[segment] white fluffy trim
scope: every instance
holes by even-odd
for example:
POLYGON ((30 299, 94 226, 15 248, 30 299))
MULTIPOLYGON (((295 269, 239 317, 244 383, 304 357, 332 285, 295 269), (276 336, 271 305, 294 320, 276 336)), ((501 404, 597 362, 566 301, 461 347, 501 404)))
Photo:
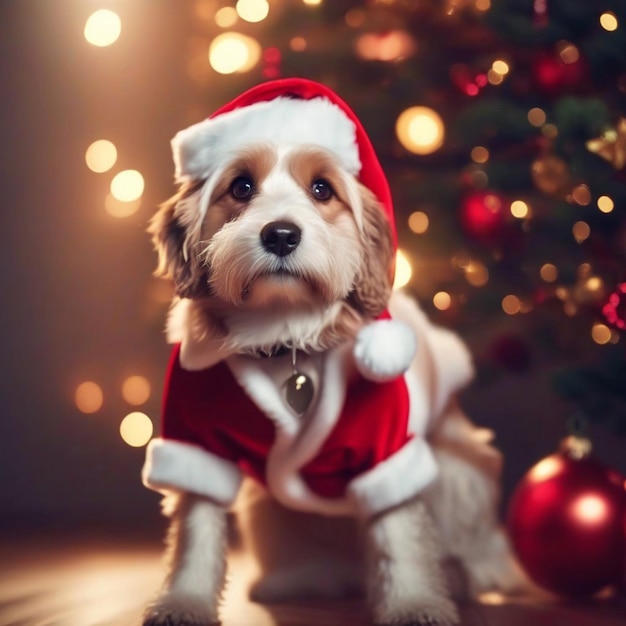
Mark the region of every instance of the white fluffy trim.
POLYGON ((234 500, 239 490, 242 478, 239 468, 234 464, 218 456, 212 454, 196 446, 176 441, 157 438, 151 441, 147 449, 146 461, 142 471, 142 479, 145 486, 158 491, 180 490, 190 492, 207 497, 219 504, 229 506, 234 500))
POLYGON ((414 438, 392 456, 369 471, 353 480, 348 487, 348 493, 354 503, 358 516, 368 518, 387 510, 408 500, 419 493, 434 480, 438 473, 438 467, 434 456, 428 444, 422 438, 414 438))
POLYGON ((210 119, 206 119, 179 132, 171 141, 177 182, 207 179, 221 166, 232 159, 240 149, 253 143, 266 142, 286 147, 307 144, 316 145, 331 151, 337 155, 345 168, 353 175, 359 174, 361 166, 356 139, 356 129, 354 124, 340 108, 325 98, 307 100, 279 97, 273 100, 242 107, 210 119))

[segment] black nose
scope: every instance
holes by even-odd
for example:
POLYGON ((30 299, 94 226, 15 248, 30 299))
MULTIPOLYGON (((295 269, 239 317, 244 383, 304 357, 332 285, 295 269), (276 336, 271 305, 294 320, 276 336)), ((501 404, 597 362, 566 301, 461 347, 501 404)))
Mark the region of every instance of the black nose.
POLYGON ((291 222, 281 221, 276 221, 266 224, 261 232, 261 240, 263 245, 266 250, 280 257, 287 256, 295 250, 301 241, 301 232, 300 228, 291 222))

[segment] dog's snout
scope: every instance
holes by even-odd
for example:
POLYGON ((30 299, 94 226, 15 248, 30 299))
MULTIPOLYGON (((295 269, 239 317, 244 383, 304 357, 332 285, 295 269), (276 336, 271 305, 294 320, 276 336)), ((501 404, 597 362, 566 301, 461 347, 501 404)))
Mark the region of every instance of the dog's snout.
POLYGON ((263 245, 266 250, 280 257, 287 256, 295 250, 301 241, 301 229, 293 223, 284 221, 277 221, 266 224, 261 232, 261 240, 263 245))

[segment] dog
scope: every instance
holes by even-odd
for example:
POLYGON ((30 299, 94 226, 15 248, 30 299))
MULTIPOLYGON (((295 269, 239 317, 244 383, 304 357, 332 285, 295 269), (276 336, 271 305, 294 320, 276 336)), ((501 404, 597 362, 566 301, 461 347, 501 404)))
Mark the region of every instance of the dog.
POLYGON ((474 427, 457 403, 456 394, 473 376, 469 353, 456 334, 433 325, 411 298, 392 289, 396 239, 392 205, 383 173, 360 123, 339 97, 323 85, 300 79, 284 79, 255 87, 212 117, 179 133, 173 141, 179 191, 153 218, 150 228, 159 256, 158 274, 173 279, 177 294, 168 319, 168 340, 176 344, 168 371, 161 438, 151 441, 143 474, 144 484, 165 494, 164 512, 169 518, 169 572, 161 592, 145 611, 144 626, 195 626, 219 623, 218 606, 226 569, 227 511, 235 502, 244 543, 257 553, 264 575, 251 590, 255 599, 269 602, 300 596, 330 596, 364 590, 374 623, 384 625, 449 625, 459 622, 454 596, 515 587, 520 578, 496 515, 501 454, 490 445, 491 431, 474 427), (353 547, 358 535, 363 551, 353 547))

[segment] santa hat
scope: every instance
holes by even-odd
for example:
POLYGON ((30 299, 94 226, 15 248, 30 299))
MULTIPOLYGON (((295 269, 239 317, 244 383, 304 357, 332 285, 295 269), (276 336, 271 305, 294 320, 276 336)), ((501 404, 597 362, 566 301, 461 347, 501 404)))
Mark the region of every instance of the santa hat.
POLYGON ((325 85, 301 78, 287 78, 257 85, 218 110, 208 118, 179 132, 172 141, 176 181, 207 180, 200 209, 205 211, 208 199, 222 170, 239 149, 256 142, 269 142, 279 146, 316 145, 333 152, 346 170, 372 191, 381 204, 392 230, 395 244, 396 234, 393 206, 389 186, 370 140, 356 115, 341 98, 325 85))

